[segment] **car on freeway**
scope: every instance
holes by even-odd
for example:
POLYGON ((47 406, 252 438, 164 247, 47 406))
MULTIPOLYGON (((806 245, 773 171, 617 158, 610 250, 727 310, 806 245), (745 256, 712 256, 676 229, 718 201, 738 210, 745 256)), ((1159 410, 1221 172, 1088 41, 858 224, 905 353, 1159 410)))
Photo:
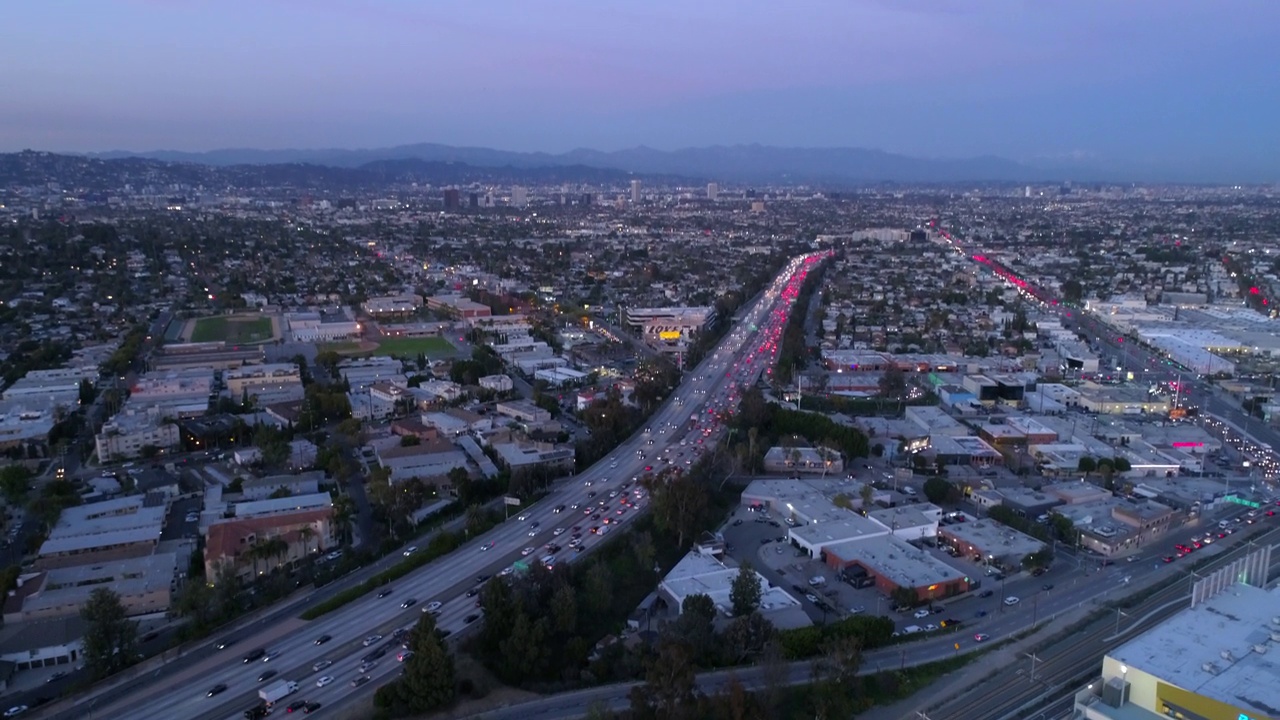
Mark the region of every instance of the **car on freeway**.
POLYGON ((526 534, 530 537, 535 537, 537 534, 537 529, 535 528, 536 529, 532 529, 526 534))
POLYGON ((318 637, 314 642, 315 645, 320 645, 328 642, 332 639, 330 635, 325 634, 318 637))
POLYGON ((265 654, 262 658, 262 662, 269 662, 274 659, 278 658, 281 654, 281 651, 272 651, 265 654))
POLYGON ((481 574, 476 577, 476 583, 482 584, 488 581, 492 576, 488 574, 481 574))
POLYGON ((397 660, 400 662, 404 662, 413 656, 414 652, 411 650, 405 650, 397 654, 397 660))
POLYGON ((473 587, 466 592, 466 597, 473 597, 480 593, 480 588, 476 587, 473 587))
POLYGON ((212 697, 221 693, 227 690, 227 685, 223 683, 220 683, 215 685, 207 691, 206 697, 212 697))
POLYGON ((474 622, 479 618, 479 614, 469 614, 464 619, 464 624, 470 624, 474 622))
POLYGON ((328 685, 334 681, 334 677, 326 675, 321 677, 317 679, 316 684, 317 688, 322 688, 328 685))
POLYGON ((536 550, 532 547, 526 547, 522 549, 521 554, 523 556, 527 556, 531 554, 536 550))
POLYGON ((17 705, 9 708, 4 712, 4 717, 15 717, 27 711, 29 706, 25 705, 17 705))
POLYGON ((389 596, 393 593, 393 588, 386 588, 376 594, 377 599, 382 599, 389 596))
POLYGON ((260 659, 266 654, 266 649, 259 648, 251 651, 244 656, 243 663, 247 664, 260 659))
POLYGON ((367 675, 362 675, 352 680, 350 684, 352 688, 357 688, 371 681, 371 677, 367 675))
POLYGON ((982 633, 978 633, 974 635, 974 640, 977 642, 983 642, 989 639, 989 635, 982 633))
POLYGON ((359 665, 357 670, 362 675, 368 672, 378 665, 376 660, 366 660, 359 665))
POLYGON ((553 530, 553 534, 554 536, 558 536, 564 533, 566 529, 562 527, 558 527, 553 530))
POLYGON ((326 659, 315 662, 312 667, 313 672, 318 672, 332 665, 332 661, 327 659, 326 659))
POLYGON ((216 650, 221 650, 225 649, 235 642, 234 640, 229 638, 224 638, 216 643, 214 646, 216 650))
POLYGON ((480 551, 487 551, 495 547, 495 541, 491 541, 487 543, 480 546, 480 551))
POLYGON ((320 702, 310 701, 305 704, 303 711, 306 715, 317 710, 322 706, 320 702))
POLYGON ((527 513, 523 513, 517 516, 517 520, 522 522, 528 519, 528 517, 529 517, 527 513))
POLYGON ((305 700, 298 700, 290 703, 286 709, 286 713, 292 713, 305 707, 307 703, 305 700))
POLYGON ((267 670, 259 675, 257 682, 265 682, 270 679, 274 677, 279 673, 275 670, 267 670))
POLYGON ((417 546, 410 546, 403 551, 403 556, 407 557, 413 554, 418 550, 417 546))
POLYGON ((368 636, 364 639, 363 644, 366 648, 380 641, 384 637, 380 634, 376 634, 368 636))
POLYGON ((402 609, 406 609, 416 604, 417 600, 414 598, 407 598, 402 602, 400 606, 402 609))

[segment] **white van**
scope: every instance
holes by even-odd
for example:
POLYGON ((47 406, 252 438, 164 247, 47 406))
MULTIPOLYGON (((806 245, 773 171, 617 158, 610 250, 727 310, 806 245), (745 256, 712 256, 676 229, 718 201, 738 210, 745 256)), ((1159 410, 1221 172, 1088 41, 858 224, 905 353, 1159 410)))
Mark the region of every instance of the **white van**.
POLYGON ((1227 520, 1223 520, 1218 522, 1218 527, 1221 529, 1225 529, 1229 526, 1229 522, 1227 520))
POLYGON ((913 634, 923 632, 923 628, 917 625, 911 625, 903 628, 903 634, 913 634))

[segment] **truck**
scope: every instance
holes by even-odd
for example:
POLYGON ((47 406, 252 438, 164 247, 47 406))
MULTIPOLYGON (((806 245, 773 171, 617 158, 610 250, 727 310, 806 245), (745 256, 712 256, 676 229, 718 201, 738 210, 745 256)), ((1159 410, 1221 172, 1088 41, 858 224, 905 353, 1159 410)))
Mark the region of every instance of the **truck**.
POLYGON ((282 680, 259 690, 259 696, 266 704, 267 708, 271 708, 276 703, 282 699, 296 692, 299 687, 298 683, 294 681, 282 680))

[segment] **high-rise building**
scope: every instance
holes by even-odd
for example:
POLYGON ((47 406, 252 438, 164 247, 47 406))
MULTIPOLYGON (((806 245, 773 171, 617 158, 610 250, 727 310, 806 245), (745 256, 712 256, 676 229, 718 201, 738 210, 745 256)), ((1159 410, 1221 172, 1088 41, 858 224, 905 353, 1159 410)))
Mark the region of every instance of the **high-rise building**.
POLYGON ((707 186, 706 193, 709 200, 713 201, 717 200, 719 189, 718 183, 711 182, 707 186))
POLYGON ((1024 198, 1032 198, 1032 190, 1031 186, 1026 186, 1024 190, 1024 198))
POLYGON ((633 180, 630 182, 631 196, 631 203, 639 203, 641 195, 640 194, 641 184, 640 180, 633 180))
POLYGON ((911 231, 909 235, 909 242, 914 243, 923 243, 927 241, 928 237, 925 230, 918 228, 911 231))
POLYGON ((460 191, 455 188, 450 188, 443 191, 444 210, 457 210, 461 208, 460 191))
POLYGON ((582 193, 579 199, 579 204, 582 206, 589 206, 593 204, 594 199, 592 193, 582 193))
POLYGON ((468 205, 470 209, 477 209, 479 206, 479 195, 475 192, 469 193, 468 205))
POLYGON ((521 186, 513 186, 511 190, 510 203, 513 207, 522 208, 527 205, 527 191, 525 187, 521 186))

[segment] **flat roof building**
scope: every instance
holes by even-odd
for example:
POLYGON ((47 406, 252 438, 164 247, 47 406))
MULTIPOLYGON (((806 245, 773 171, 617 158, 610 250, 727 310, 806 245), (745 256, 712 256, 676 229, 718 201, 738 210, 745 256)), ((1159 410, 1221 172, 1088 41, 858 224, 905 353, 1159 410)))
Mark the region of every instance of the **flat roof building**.
POLYGON ((954 547, 966 556, 981 557, 984 561, 1008 567, 1019 567, 1024 557, 1044 549, 1046 545, 1037 539, 989 519, 970 522, 955 523, 939 527, 939 538, 954 547))
MULTIPOLYGON (((700 594, 708 595, 722 616, 730 616, 732 609, 731 590, 733 582, 740 572, 740 568, 727 565, 713 556, 699 553, 695 551, 685 555, 659 583, 659 592, 677 614, 682 610, 684 600, 690 596, 700 594)), ((778 627, 786 628, 804 626, 810 624, 797 599, 781 588, 772 586, 763 576, 755 572, 762 591, 759 611, 778 627)))
POLYGON ((24 576, 19 581, 19 587, 4 602, 4 623, 77 616, 94 589, 105 587, 118 594, 128 616, 164 612, 169 609, 176 567, 176 556, 172 553, 159 553, 140 557, 59 568, 24 576))
POLYGON ((1087 720, 1125 720, 1169 717, 1256 720, 1280 719, 1280 669, 1270 651, 1280 651, 1280 589, 1267 590, 1241 583, 1232 586, 1184 610, 1117 647, 1103 658, 1100 680, 1077 694, 1075 708, 1079 716, 1087 720))
POLYGON ((851 567, 856 566, 875 579, 877 589, 889 596, 897 589, 910 589, 915 591, 919 600, 939 599, 968 592, 971 579, 963 572, 954 568, 902 539, 891 535, 849 540, 825 546, 826 562, 832 568, 847 573, 851 567))

